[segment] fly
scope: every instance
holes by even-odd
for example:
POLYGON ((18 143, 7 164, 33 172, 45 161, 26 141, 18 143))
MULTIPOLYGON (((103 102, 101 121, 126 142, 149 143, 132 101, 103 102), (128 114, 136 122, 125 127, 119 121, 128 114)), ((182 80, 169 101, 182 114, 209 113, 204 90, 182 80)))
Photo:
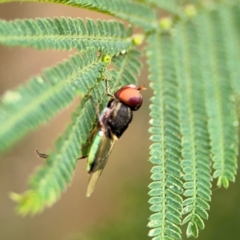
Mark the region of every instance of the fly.
MULTIPOLYGON (((97 131, 94 136, 87 158, 87 170, 90 175, 87 190, 86 196, 89 197, 93 192, 105 166, 115 143, 122 135, 132 120, 133 115, 132 111, 136 111, 141 107, 143 100, 142 96, 139 91, 141 90, 145 90, 145 86, 138 87, 132 84, 122 87, 112 95, 107 93, 111 98, 102 112, 98 118, 98 122, 97 131)), ((41 153, 36 150, 37 155, 43 158, 47 158, 48 155, 41 153)))

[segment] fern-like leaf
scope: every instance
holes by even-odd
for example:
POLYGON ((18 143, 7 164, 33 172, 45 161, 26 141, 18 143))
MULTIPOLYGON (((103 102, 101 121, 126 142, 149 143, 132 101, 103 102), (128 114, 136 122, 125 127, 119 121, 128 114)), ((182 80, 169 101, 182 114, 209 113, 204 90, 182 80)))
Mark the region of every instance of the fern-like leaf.
POLYGON ((234 5, 231 9, 222 7, 219 12, 219 19, 221 22, 223 30, 226 35, 222 36, 223 38, 224 46, 227 51, 227 63, 229 70, 230 68, 232 87, 234 91, 235 91, 238 96, 240 102, 240 86, 239 82, 240 76, 240 71, 239 67, 238 62, 240 58, 240 48, 239 44, 240 32, 239 26, 240 20, 240 9, 239 5, 234 5), (224 19, 224 21, 221 20, 224 19))
MULTIPOLYGON (((129 0, 69 0, 71 1, 65 0, 43 0, 40 2, 47 2, 58 3, 78 7, 90 9, 104 13, 110 14, 112 15, 128 21, 133 24, 142 27, 144 30, 149 31, 156 29, 158 26, 157 17, 155 11, 154 11, 146 5, 129 0)), ((0 3, 9 2, 16 2, 16 0, 0 0, 0 3)), ((29 2, 29 0, 21 0, 21 2, 29 2)), ((39 0, 31 0, 31 2, 39 2, 39 0)))
MULTIPOLYGON (((44 165, 38 169, 31 179, 29 185, 29 190, 21 195, 16 194, 12 194, 12 198, 18 202, 18 211, 24 215, 29 213, 34 214, 42 211, 45 206, 50 206, 59 199, 62 191, 65 190, 72 177, 78 158, 82 156, 86 156, 88 148, 84 147, 82 151, 82 147, 88 143, 91 131, 94 127, 97 121, 96 104, 99 104, 101 109, 105 107, 108 99, 106 92, 105 83, 101 82, 95 84, 95 86, 89 93, 94 101, 84 98, 74 114, 73 113, 72 122, 68 127, 63 135, 56 141, 56 151, 51 152, 44 165)), ((111 72, 113 77, 108 81, 112 91, 116 90, 121 85, 135 83, 136 79, 127 77, 130 73, 130 75, 139 73, 141 66, 138 59, 139 55, 139 52, 135 50, 131 50, 126 54, 117 56, 113 61, 118 69, 111 72), (131 59, 132 64, 128 64, 131 59)))
MULTIPOLYGON (((121 18, 141 27, 148 38, 147 54, 150 74, 150 85, 154 92, 151 107, 151 139, 153 143, 150 148, 150 160, 154 165, 151 169, 153 182, 149 186, 150 190, 149 194, 152 214, 148 225, 151 229, 148 235, 155 240, 168 240, 181 239, 180 224, 187 224, 187 236, 197 237, 200 229, 204 229, 204 220, 208 218, 209 202, 211 198, 212 177, 218 179, 217 185, 227 188, 230 181, 235 181, 239 140, 239 127, 237 105, 240 98, 239 37, 240 11, 239 0, 211 2, 211 6, 196 0, 196 8, 191 4, 181 8, 189 1, 166 0, 43 0, 43 2, 57 3, 95 10, 121 18), (166 29, 162 32, 155 10, 163 10, 172 14, 174 18, 174 29, 166 29), (213 162, 213 175, 211 171, 211 162, 213 162)), ((57 140, 55 150, 51 152, 43 166, 39 168, 32 177, 29 185, 30 189, 21 195, 13 194, 12 197, 19 203, 18 210, 23 214, 40 212, 47 206, 51 206, 59 197, 70 181, 79 156, 87 156, 88 149, 82 147, 89 142, 90 133, 97 121, 97 115, 95 111, 95 102, 103 109, 108 99, 102 79, 107 76, 113 92, 122 85, 136 82, 136 76, 140 70, 139 52, 133 49, 131 35, 131 28, 125 28, 123 24, 113 21, 100 21, 87 20, 85 24, 82 19, 61 18, 47 19, 7 21, 0 20, 0 43, 11 46, 30 46, 41 50, 46 49, 84 50, 82 56, 78 54, 54 68, 45 71, 43 75, 32 79, 25 85, 4 95, 0 107, 0 153, 8 148, 27 132, 45 122, 69 103, 79 94, 85 96, 72 117, 72 122, 61 137, 57 140), (96 54, 97 50, 108 52, 116 69, 106 70, 107 64, 96 54), (86 94, 90 94, 94 101, 87 101, 86 94)), ((0 0, 0 2, 10 2, 13 0, 0 0)))
POLYGON ((207 128, 207 115, 204 91, 203 77, 201 68, 195 66, 198 66, 201 55, 198 41, 199 37, 195 26, 191 22, 186 24, 180 24, 176 30, 175 38, 173 38, 173 46, 175 54, 176 64, 178 70, 177 74, 180 97, 179 105, 181 134, 182 136, 182 155, 183 159, 181 163, 183 167, 184 177, 184 186, 185 190, 184 195, 185 196, 183 214, 187 214, 182 223, 188 223, 187 235, 197 237, 198 235, 198 229, 204 229, 204 224, 203 219, 207 219, 208 217, 206 210, 209 210, 209 206, 207 202, 211 200, 211 166, 210 149, 209 136, 207 128))
POLYGON ((141 27, 147 31, 154 30, 157 26, 157 20, 155 12, 148 7, 146 5, 129 0, 73 0, 69 1, 53 0, 49 0, 52 2, 56 2, 73 5, 79 7, 84 7, 88 8, 102 12, 111 14, 122 19, 126 20, 135 25, 141 26, 141 27))
POLYGON ((82 101, 72 118, 72 123, 70 124, 65 132, 56 143, 56 152, 51 153, 47 159, 44 166, 38 169, 36 173, 31 177, 29 185, 30 190, 27 191, 21 195, 12 194, 13 199, 19 203, 17 209, 20 214, 24 215, 29 213, 34 214, 42 211, 45 206, 50 206, 57 201, 60 197, 61 192, 65 189, 67 185, 71 180, 78 158, 82 156, 81 147, 86 143, 92 129, 93 129, 93 125, 96 118, 96 111, 94 106, 91 101, 82 100, 82 101))
POLYGON ((204 33, 205 37, 200 38, 201 42, 200 42, 202 49, 202 69, 204 76, 206 96, 206 102, 209 121, 209 129, 211 144, 211 148, 214 163, 213 167, 215 171, 213 177, 218 179, 218 186, 223 186, 227 188, 229 184, 229 181, 234 181, 237 167, 237 161, 238 139, 236 132, 237 132, 238 120, 236 112, 236 105, 234 93, 231 84, 232 84, 230 70, 226 64, 228 61, 224 43, 221 37, 228 33, 223 32, 224 28, 217 21, 219 18, 220 11, 228 11, 226 6, 220 6, 218 11, 214 11, 208 15, 202 15, 197 25, 200 37, 204 33))
MULTIPOLYGON (((181 238, 176 229, 175 235, 170 235, 170 232, 163 227, 168 215, 171 211, 164 212, 167 197, 162 194, 169 190, 164 178, 167 173, 167 154, 171 148, 167 145, 169 138, 167 132, 174 136, 175 152, 179 137, 175 135, 179 130, 179 125, 173 121, 179 118, 181 137, 182 159, 181 164, 183 169, 184 189, 183 214, 186 215, 182 223, 188 223, 187 235, 197 237, 200 229, 204 228, 203 220, 208 218, 207 210, 210 208, 208 203, 211 199, 211 150, 213 157, 215 171, 213 177, 218 178, 218 185, 227 187, 229 181, 234 181, 237 165, 237 156, 238 138, 236 134, 238 124, 234 91, 240 91, 232 88, 236 83, 238 72, 237 65, 232 65, 232 54, 239 61, 238 53, 234 53, 233 49, 237 47, 238 43, 235 32, 231 32, 231 28, 236 20, 231 14, 232 8, 220 5, 217 10, 210 13, 206 11, 189 21, 180 23, 176 27, 173 35, 167 34, 157 37, 150 36, 149 43, 153 49, 149 52, 150 78, 155 94, 164 99, 160 101, 154 97, 151 112, 153 128, 149 128, 152 134, 151 139, 155 142, 151 147, 151 162, 160 165, 153 168, 150 196, 161 195, 156 198, 151 198, 152 210, 158 212, 150 217, 150 226, 154 229, 150 231, 150 236, 157 236, 153 239, 163 239, 167 238, 176 239, 181 238), (227 47, 224 40, 227 36, 226 31, 231 35, 233 46, 227 47), (169 105, 175 114, 170 114, 163 107, 169 105), (168 130, 168 125, 174 127, 173 131, 168 130), (151 58, 154 51, 158 58, 151 58), (223 20, 225 24, 218 24, 223 20), (161 180, 157 185, 156 180, 161 180), (156 80, 160 76, 161 81, 156 80), (170 104, 174 101, 176 105, 170 104), (178 103, 179 108, 175 109, 178 103), (171 79, 175 77, 177 81, 171 79)), ((176 154, 175 168, 179 168, 180 156, 176 154)), ((174 215, 181 219, 181 213, 174 215)), ((179 208, 182 205, 179 200, 179 208)), ((181 181, 179 178, 179 187, 181 181)))
POLYGON ((154 228, 149 232, 149 236, 154 237, 153 239, 181 239, 181 231, 179 227, 181 221, 182 199, 181 195, 183 192, 182 187, 180 157, 181 159, 180 142, 180 131, 178 113, 176 102, 178 103, 176 74, 175 69, 171 67, 172 63, 173 52, 172 45, 159 34, 154 34, 150 36, 148 41, 149 45, 147 51, 148 61, 150 72, 151 87, 154 91, 154 97, 151 99, 152 103, 150 107, 151 125, 150 132, 152 135, 151 139, 154 143, 150 146, 150 161, 155 165, 152 169, 152 176, 153 182, 149 185, 150 189, 149 195, 151 196, 149 201, 152 205, 150 209, 156 213, 150 216, 149 227, 154 228))
POLYGON ((120 55, 116 57, 113 57, 112 62, 117 68, 117 70, 112 70, 113 78, 115 80, 113 81, 119 83, 115 86, 117 90, 120 86, 130 84, 136 84, 137 82, 137 75, 139 75, 142 64, 139 59, 141 55, 139 51, 132 49, 126 54, 120 55))
POLYGON ((180 3, 179 1, 175 0, 167 0, 169 1, 163 0, 144 0, 144 2, 153 6, 155 6, 162 10, 166 11, 174 15, 179 17, 183 16, 184 13, 181 8, 180 3))
POLYGON ((57 18, 53 19, 45 18, 44 19, 28 20, 30 19, 24 20, 8 21, 0 20, 0 43, 11 46, 33 47, 40 50, 51 49, 56 49, 71 50, 73 47, 81 51, 90 47, 94 47, 98 50, 103 50, 112 55, 117 54, 123 50, 127 50, 132 46, 130 36, 131 32, 130 29, 125 29, 123 24, 115 21, 105 21, 99 20, 95 23, 92 19, 87 19, 85 24, 83 20, 79 18, 75 19, 67 18, 57 18))
POLYGON ((0 120, 1 124, 0 133, 0 152, 2 152, 14 144, 18 140, 27 133, 48 120, 65 107, 70 104, 77 95, 80 94, 85 95, 96 83, 97 79, 101 76, 101 72, 106 68, 107 64, 101 60, 101 58, 96 55, 96 49, 89 49, 81 55, 77 54, 69 59, 71 60, 58 64, 57 66, 45 71, 44 74, 33 78, 25 85, 23 85, 16 89, 7 91, 2 97, 0 108, 0 120))

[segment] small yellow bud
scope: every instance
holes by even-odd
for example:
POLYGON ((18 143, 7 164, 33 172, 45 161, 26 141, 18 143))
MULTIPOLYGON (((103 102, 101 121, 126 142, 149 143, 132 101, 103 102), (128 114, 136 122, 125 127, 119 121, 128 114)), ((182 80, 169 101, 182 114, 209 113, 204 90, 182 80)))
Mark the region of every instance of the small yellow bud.
POLYGON ((141 45, 144 39, 144 35, 140 34, 135 34, 137 35, 133 35, 132 40, 133 44, 136 45, 141 45))
POLYGON ((164 17, 160 19, 160 27, 164 30, 169 30, 171 29, 173 25, 173 21, 172 18, 168 17, 164 17))
POLYGON ((111 61, 111 56, 107 54, 105 55, 103 55, 102 60, 102 61, 106 63, 110 63, 111 61))
POLYGON ((185 9, 185 14, 189 17, 193 17, 197 15, 197 10, 195 6, 191 4, 190 4, 186 6, 185 9))

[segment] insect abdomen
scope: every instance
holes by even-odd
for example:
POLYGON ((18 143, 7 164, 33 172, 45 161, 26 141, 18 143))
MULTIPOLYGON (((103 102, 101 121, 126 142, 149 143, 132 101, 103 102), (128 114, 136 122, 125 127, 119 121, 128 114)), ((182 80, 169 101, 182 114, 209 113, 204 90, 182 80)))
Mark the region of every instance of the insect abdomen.
POLYGON ((93 167, 95 161, 96 155, 99 149, 99 145, 101 141, 101 139, 104 133, 101 131, 99 131, 94 138, 92 145, 89 152, 88 159, 87 170, 89 174, 92 170, 92 166, 93 167))

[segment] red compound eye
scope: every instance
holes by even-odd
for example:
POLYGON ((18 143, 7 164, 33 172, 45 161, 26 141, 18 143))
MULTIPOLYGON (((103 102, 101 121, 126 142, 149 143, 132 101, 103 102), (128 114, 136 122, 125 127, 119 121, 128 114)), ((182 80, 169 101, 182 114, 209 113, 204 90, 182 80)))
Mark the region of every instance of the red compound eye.
POLYGON ((121 88, 114 94, 117 99, 121 102, 128 106, 132 110, 136 111, 137 110, 141 107, 143 100, 142 96, 139 91, 141 90, 145 90, 146 88, 142 86, 140 87, 135 86, 137 85, 131 85, 124 86, 121 88))

